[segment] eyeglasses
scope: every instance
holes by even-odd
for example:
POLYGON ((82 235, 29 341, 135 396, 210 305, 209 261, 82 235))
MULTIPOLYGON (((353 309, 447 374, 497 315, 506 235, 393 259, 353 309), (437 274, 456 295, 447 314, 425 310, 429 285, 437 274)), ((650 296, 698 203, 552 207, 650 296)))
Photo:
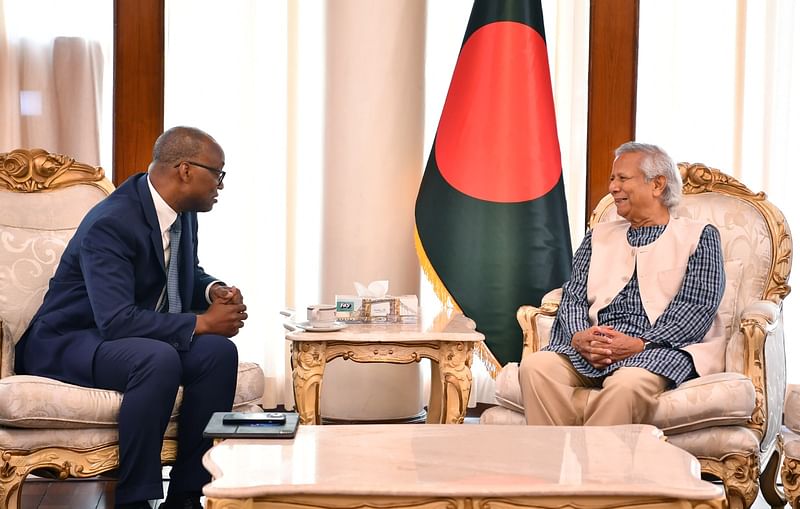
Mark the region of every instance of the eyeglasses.
MULTIPOLYGON (((187 164, 205 169, 217 175, 217 186, 221 185, 226 174, 224 170, 217 169, 206 165, 190 161, 182 161, 187 164)), ((177 168, 182 163, 178 163, 175 167, 177 168)))

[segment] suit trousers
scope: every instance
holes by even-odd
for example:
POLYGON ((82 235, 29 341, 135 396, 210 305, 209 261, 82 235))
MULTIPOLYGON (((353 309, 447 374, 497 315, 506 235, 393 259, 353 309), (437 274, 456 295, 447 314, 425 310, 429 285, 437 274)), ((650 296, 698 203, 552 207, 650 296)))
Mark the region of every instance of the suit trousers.
POLYGON ((178 452, 170 477, 169 493, 200 492, 204 484, 210 481, 210 474, 201 466, 202 455, 211 447, 211 441, 203 438, 202 433, 213 412, 231 410, 235 393, 238 363, 238 353, 234 344, 226 337, 215 335, 196 335, 188 351, 178 352, 169 343, 147 338, 128 338, 106 341, 96 349, 93 366, 95 387, 123 392, 119 416, 119 474, 115 497, 116 504, 162 498, 161 453, 162 441, 172 411, 179 386, 183 386, 183 396, 178 418, 178 452))
POLYGON ((668 386, 668 379, 642 368, 623 367, 602 378, 589 378, 577 372, 567 356, 550 351, 540 351, 525 355, 520 365, 519 375, 526 420, 529 425, 556 425, 563 426, 631 424, 648 423, 654 413, 658 397, 668 386))

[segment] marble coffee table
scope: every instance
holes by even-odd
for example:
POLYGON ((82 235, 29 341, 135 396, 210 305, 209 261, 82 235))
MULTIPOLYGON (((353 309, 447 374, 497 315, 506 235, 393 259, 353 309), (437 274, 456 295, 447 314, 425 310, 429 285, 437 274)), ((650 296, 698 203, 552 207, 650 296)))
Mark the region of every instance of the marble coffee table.
POLYGON ((208 509, 291 508, 345 509, 354 507, 436 509, 493 509, 578 507, 588 509, 618 507, 670 507, 724 509, 725 501, 722 488, 700 479, 700 466, 692 455, 666 442, 658 429, 643 425, 603 427, 550 427, 483 425, 405 425, 301 426, 294 440, 225 440, 211 448, 204 457, 204 466, 212 473, 213 481, 204 488, 208 509))

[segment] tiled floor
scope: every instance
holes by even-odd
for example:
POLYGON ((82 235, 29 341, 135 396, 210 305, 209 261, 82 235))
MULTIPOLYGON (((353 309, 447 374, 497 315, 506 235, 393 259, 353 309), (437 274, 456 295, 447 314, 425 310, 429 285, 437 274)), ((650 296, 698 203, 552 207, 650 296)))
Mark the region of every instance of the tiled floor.
MULTIPOLYGON (((115 481, 107 479, 70 480, 53 482, 45 479, 29 478, 24 485, 21 498, 21 509, 114 509, 114 493, 115 481)), ((164 492, 166 493, 168 484, 165 480, 164 485, 164 492)))

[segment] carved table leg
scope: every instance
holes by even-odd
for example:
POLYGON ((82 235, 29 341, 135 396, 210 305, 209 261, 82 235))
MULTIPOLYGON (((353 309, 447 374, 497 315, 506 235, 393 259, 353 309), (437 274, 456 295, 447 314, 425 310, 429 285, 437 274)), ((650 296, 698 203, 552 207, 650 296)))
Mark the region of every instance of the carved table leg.
POLYGON ((458 424, 463 422, 465 416, 471 388, 472 380, 471 366, 474 344, 470 342, 441 342, 439 363, 440 381, 443 399, 444 415, 440 422, 458 424))
POLYGON ((431 360, 430 394, 427 412, 426 423, 433 424, 440 424, 445 422, 442 419, 444 414, 443 407, 443 384, 438 361, 431 360))
POLYGON ((320 393, 324 369, 326 362, 326 342, 301 342, 297 341, 292 344, 293 381, 296 406, 301 424, 321 424, 320 407, 320 393))

